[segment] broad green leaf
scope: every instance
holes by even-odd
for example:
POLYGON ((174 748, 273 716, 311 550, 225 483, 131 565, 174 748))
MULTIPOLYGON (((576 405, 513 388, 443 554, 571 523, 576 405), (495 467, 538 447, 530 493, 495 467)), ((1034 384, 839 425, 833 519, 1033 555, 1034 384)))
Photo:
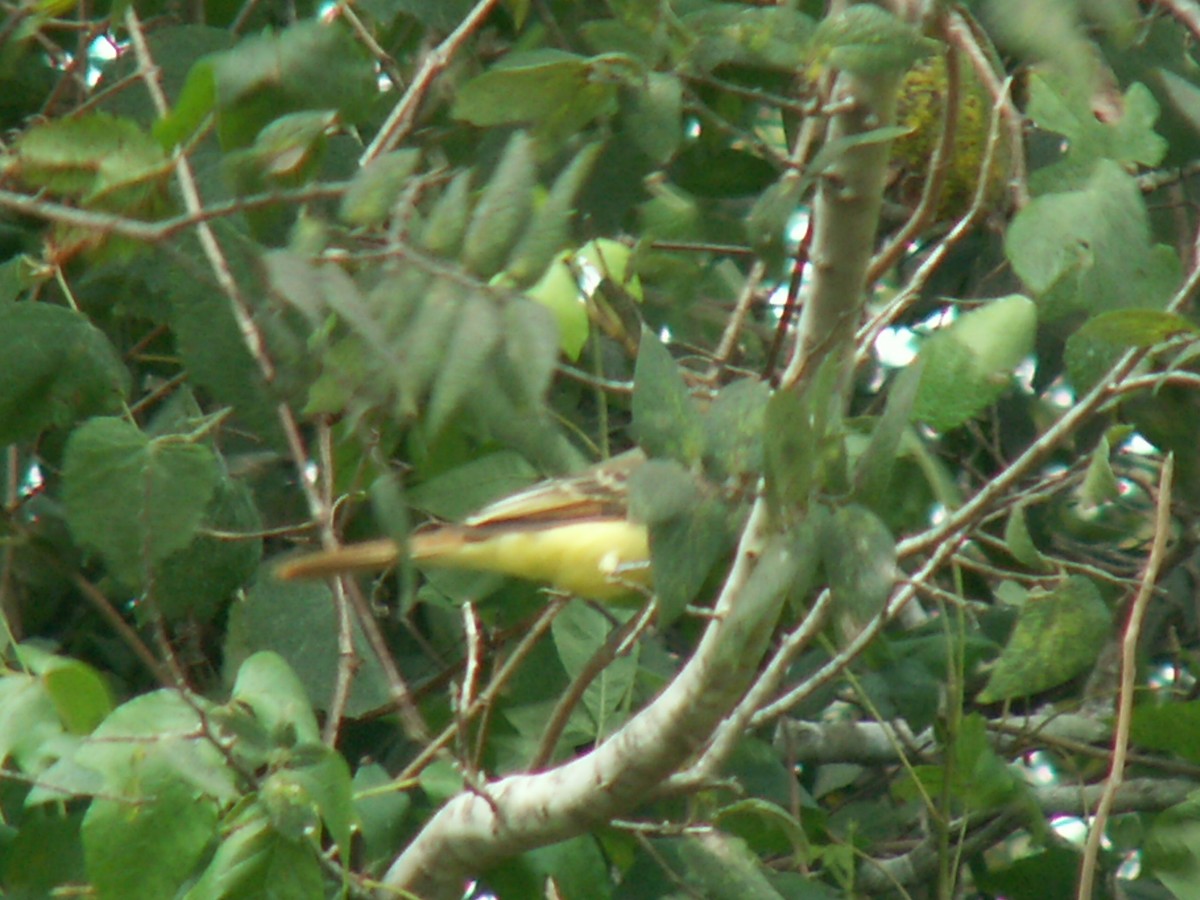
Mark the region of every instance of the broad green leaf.
POLYGON ((655 165, 664 165, 675 155, 683 138, 683 87, 677 75, 650 71, 645 77, 645 83, 631 88, 625 108, 624 123, 630 137, 655 165))
POLYGON ((49 750, 64 732, 64 724, 52 697, 43 679, 16 672, 0 677, 0 762, 15 764, 18 770, 37 775, 54 761, 49 750))
MULTIPOLYGON (((285 658, 304 685, 306 701, 319 710, 325 710, 331 698, 329 687, 334 681, 339 661, 337 638, 337 622, 329 588, 323 583, 286 584, 278 581, 264 568, 247 594, 233 603, 223 649, 227 680, 231 681, 240 664, 257 651, 270 650, 285 658)), ((353 716, 384 706, 388 700, 386 680, 360 629, 355 628, 354 649, 362 662, 347 702, 346 715, 353 716)))
POLYGON ((252 146, 244 150, 229 152, 224 159, 225 165, 232 171, 243 169, 252 170, 259 180, 255 184, 262 184, 262 180, 290 184, 290 179, 311 168, 311 164, 323 149, 325 136, 337 120, 337 113, 326 109, 286 114, 271 122, 258 133, 252 146))
POLYGON ((102 797, 93 800, 83 821, 82 834, 88 875, 98 897, 104 900, 154 900, 174 896, 191 875, 216 833, 218 816, 216 803, 206 799, 197 800, 193 785, 160 768, 154 777, 147 777, 141 785, 142 795, 119 800, 102 797))
POLYGON ((659 839, 651 841, 657 856, 667 864, 676 883, 686 885, 691 891, 711 900, 782 900, 782 895, 776 891, 766 876, 766 869, 741 839, 716 830, 680 838, 659 839))
POLYGON ((922 375, 912 413, 913 417, 940 431, 953 429, 979 414, 1008 388, 1013 371, 1033 350, 1037 316, 1034 303, 1019 294, 991 301, 982 307, 964 315, 949 327, 934 334, 921 350, 922 375))
POLYGON ((1189 320, 1176 314, 1150 309, 1124 309, 1103 313, 1091 318, 1067 339, 1065 359, 1072 383, 1078 392, 1089 390, 1128 348, 1149 348, 1179 334, 1196 334, 1199 329, 1189 320))
POLYGON ((651 561, 655 591, 659 606, 659 623, 670 623, 694 600, 713 566, 728 550, 732 540, 728 511, 720 501, 702 493, 692 476, 675 461, 651 460, 634 471, 630 480, 630 515, 637 521, 645 522, 650 528, 651 561))
POLYGON ((319 815, 328 833, 341 852, 343 860, 350 860, 352 830, 359 824, 353 803, 351 775, 345 758, 337 751, 322 744, 311 744, 303 747, 287 770, 295 785, 301 789, 319 815))
POLYGON ((457 309, 457 314, 448 342, 440 346, 441 364, 436 373, 430 395, 427 417, 428 428, 433 436, 439 434, 470 393, 476 390, 490 363, 490 356, 501 339, 501 320, 494 300, 482 293, 464 299, 457 309))
POLYGON ((320 734, 308 697, 298 677, 282 656, 270 651, 259 651, 240 664, 230 699, 248 705, 274 739, 283 746, 319 742, 320 734))
POLYGON ((395 847, 400 845, 406 817, 412 805, 410 794, 396 789, 393 778, 383 766, 375 762, 365 762, 355 771, 353 780, 355 815, 361 825, 361 834, 366 847, 365 860, 368 865, 385 860, 390 860, 395 847))
POLYGON ((446 257, 452 257, 457 255, 466 234, 471 210, 470 203, 471 171, 464 171, 457 174, 441 193, 430 212, 421 237, 423 245, 432 253, 446 257))
MULTIPOLYGON (((928 794, 937 796, 946 791, 954 803, 954 809, 964 814, 985 811, 1010 806, 1021 791, 1020 779, 995 752, 988 741, 985 719, 976 712, 962 718, 951 746, 954 765, 919 766, 914 770, 916 777, 924 786, 928 794)), ((911 798, 917 795, 911 783, 903 782, 896 787, 900 798, 911 798)))
POLYGON ((551 383, 559 357, 559 333, 552 313, 539 304, 517 299, 504 304, 502 325, 504 344, 503 353, 496 359, 497 375, 517 405, 530 408, 542 405, 551 383))
POLYGON ((1194 894, 1200 885, 1200 799, 1194 791, 1187 799, 1156 816, 1147 835, 1144 850, 1144 860, 1151 874, 1181 900, 1194 894))
POLYGON ((0 446, 33 438, 48 428, 62 427, 88 415, 117 411, 129 388, 129 372, 104 334, 74 310, 43 303, 24 302, 0 304, 0 446))
POLYGON ((884 9, 870 4, 855 4, 832 14, 821 21, 814 33, 810 50, 813 63, 819 65, 826 62, 835 68, 863 75, 899 74, 937 47, 935 43, 884 9))
POLYGON ((31 186, 45 188, 54 193, 82 199, 112 192, 119 187, 139 183, 155 174, 164 177, 169 173, 161 146, 134 122, 102 113, 46 122, 23 132, 14 149, 14 173, 31 186))
POLYGON ((1078 490, 1078 496, 1087 508, 1093 509, 1103 504, 1118 500, 1121 494, 1121 489, 1110 460, 1111 449, 1107 435, 1100 438, 1092 452, 1084 479, 1078 490))
POLYGON ((345 28, 312 20, 298 23, 276 33, 267 32, 243 39, 234 49, 211 56, 215 86, 218 132, 226 149, 249 146, 262 129, 282 115, 303 110, 337 110, 343 122, 356 123, 368 112, 377 89, 371 61, 345 28))
POLYGON ((757 478, 763 467, 763 432, 765 415, 771 394, 767 385, 759 379, 745 378, 728 384, 721 389, 704 416, 703 427, 705 434, 705 462, 718 473, 740 479, 757 478))
POLYGON ((898 574, 895 541, 885 524, 872 512, 864 507, 848 506, 834 511, 824 522, 819 538, 823 563, 833 597, 835 611, 846 636, 852 636, 866 627, 869 622, 883 610, 898 574))
POLYGON ((113 700, 111 689, 98 672, 83 662, 52 654, 29 645, 21 645, 16 650, 17 656, 28 670, 39 677, 59 716, 65 729, 75 734, 89 734, 113 709, 113 700))
POLYGON ((196 62, 188 74, 187 79, 174 106, 167 115, 156 122, 152 128, 152 133, 164 149, 170 151, 190 138, 202 125, 215 106, 216 98, 216 82, 213 61, 207 58, 202 58, 196 62))
POLYGON ((699 461, 704 445, 700 416, 679 367, 659 339, 648 330, 643 330, 634 374, 633 427, 640 445, 652 456, 672 459, 688 464, 699 461))
POLYGON ((1194 763, 1200 763, 1200 701, 1185 701, 1160 704, 1148 703, 1138 706, 1134 712, 1131 731, 1133 740, 1140 746, 1153 750, 1168 752, 1194 763))
POLYGON ((529 851, 507 862, 488 874, 488 886, 499 897, 538 897, 546 884, 553 884, 557 894, 565 899, 573 897, 606 900, 613 896, 609 871, 610 862, 604 854, 595 837, 586 834, 529 851))
POLYGON ((1073 846, 1056 846, 1018 859, 1006 866, 989 869, 986 873, 980 872, 979 887, 997 895, 1016 898, 1027 897, 1068 897, 1076 893, 1081 863, 1081 853, 1073 846))
POLYGON ((405 149, 385 154, 371 161, 356 174, 341 202, 339 216, 342 221, 352 226, 365 227, 378 225, 387 220, 393 210, 393 206, 421 162, 421 153, 415 149, 405 149))
POLYGON ((774 517, 783 522, 793 522, 808 503, 814 492, 820 489, 843 490, 845 458, 844 427, 834 393, 840 367, 835 354, 830 354, 802 394, 794 388, 776 391, 766 406, 764 428, 764 461, 766 481, 766 497, 774 517))
POLYGON ((1084 185, 1098 160, 1107 159, 1126 166, 1133 164, 1149 167, 1157 165, 1166 150, 1167 142, 1152 129, 1160 111, 1150 91, 1142 84, 1134 84, 1128 88, 1121 102, 1122 113, 1111 123, 1102 122, 1095 114, 1086 97, 1079 92, 1064 93, 1056 89, 1051 79, 1036 73, 1030 77, 1028 114, 1041 128, 1063 135, 1067 140, 1067 154, 1061 161, 1033 172, 1030 178, 1030 187, 1034 194, 1061 192, 1084 185))
POLYGON ((193 800, 201 795, 214 798, 222 804, 231 802, 240 792, 235 776, 221 752, 203 734, 197 709, 175 691, 161 690, 133 698, 115 709, 76 750, 75 762, 100 774, 104 777, 104 790, 111 794, 141 796, 147 779, 177 777, 189 784, 193 800))
POLYGON ((1005 544, 1008 550, 1019 563, 1035 571, 1050 571, 1052 567, 1050 562, 1038 549, 1029 530, 1026 515, 1026 504, 1018 504, 1011 512, 1006 522, 1004 537, 1005 544))
POLYGON ((558 327, 561 351, 570 359, 577 360, 588 339, 590 324, 585 297, 580 290, 576 275, 567 261, 572 255, 565 251, 549 265, 538 282, 525 292, 531 299, 549 309, 554 316, 558 327))
MULTIPOLYGON (((509 54, 501 64, 469 81, 459 89, 451 114, 476 126, 529 123, 534 125, 534 136, 544 136, 552 142, 578 132, 592 119, 616 110, 617 82, 596 77, 608 68, 603 57, 588 58, 556 50, 544 49, 509 54)), ((636 69, 634 61, 626 57, 617 57, 617 61, 626 60, 636 69)))
POLYGON ((533 213, 533 217, 513 251, 505 274, 520 286, 527 286, 545 273, 555 257, 568 243, 570 221, 574 214, 577 197, 590 176, 603 145, 599 143, 591 143, 584 147, 558 176, 545 199, 533 213))
MULTIPOLYGON (((556 650, 564 669, 572 679, 577 677, 597 652, 609 639, 612 623, 609 616, 586 604, 572 603, 565 607, 554 620, 551 629, 556 650)), ((617 717, 621 710, 628 709, 638 665, 638 655, 635 647, 631 652, 610 662, 594 679, 584 693, 583 704, 590 716, 595 729, 591 737, 598 740, 611 733, 622 723, 617 717)))
POLYGON ((223 830, 224 837, 200 879, 184 896, 184 900, 249 900, 256 897, 303 898, 324 896, 324 884, 320 864, 313 846, 307 842, 297 843, 275 832, 259 808, 243 814, 223 830))
POLYGON ((68 441, 63 475, 67 521, 79 544, 98 550, 115 576, 128 586, 141 586, 156 564, 188 545, 195 535, 220 477, 210 449, 179 434, 151 439, 123 419, 96 418, 75 429, 68 441))
POLYGON ((713 825, 744 840, 749 848, 759 855, 791 854, 799 863, 808 862, 808 839, 800 822, 784 808, 772 802, 756 797, 736 801, 720 809, 713 818, 713 825))
MULTIPOLYGON (((259 439, 274 447, 287 446, 278 417, 278 385, 273 388, 267 384, 259 363, 249 350, 243 332, 227 298, 206 279, 196 277, 196 271, 208 271, 208 263, 198 242, 184 239, 148 260, 144 273, 152 291, 170 302, 170 324, 182 363, 192 385, 207 390, 217 402, 233 407, 238 421, 257 432, 259 439)), ((249 250, 244 234, 218 221, 212 226, 223 247, 232 274, 243 284, 256 284, 260 262, 249 250)), ((292 361, 303 372, 299 347, 292 361)))
POLYGON ((897 375, 888 393, 884 411, 875 424, 869 443, 858 460, 854 470, 855 500, 871 508, 878 509, 889 503, 889 489, 898 454, 912 415, 923 373, 924 362, 918 358, 897 375))
POLYGON ((195 622, 210 621, 224 602, 255 573, 262 556, 262 538, 254 536, 263 526, 251 490, 244 484, 223 478, 217 485, 197 534, 187 546, 163 559, 156 568, 154 583, 158 608, 167 619, 173 621, 188 618, 195 622), (221 532, 220 537, 206 532, 210 531, 221 532))
POLYGON ((488 279, 504 266, 509 254, 527 225, 532 207, 536 173, 533 142, 526 134, 518 132, 509 141, 477 205, 471 214, 461 254, 462 263, 470 272, 488 279))
POLYGON ((683 17, 683 23, 692 34, 687 60, 691 67, 702 72, 708 72, 719 66, 731 64, 750 67, 780 70, 789 74, 801 69, 806 59, 806 49, 814 29, 813 20, 795 9, 780 6, 760 7, 731 3, 709 4, 683 17))
POLYGON ((296 842, 304 840, 306 836, 317 836, 320 832, 320 817, 316 805, 303 784, 298 780, 294 771, 286 768, 273 772, 264 779, 257 797, 259 803, 266 812, 275 832, 287 839, 296 842))
POLYGON ((1030 594, 1021 610, 1016 626, 993 670, 986 686, 977 697, 978 702, 987 703, 1036 694, 1067 682, 1093 665, 1102 647, 1111 635, 1111 614, 1093 583, 1083 576, 1072 576, 1061 583, 1051 592, 1030 594))
POLYGON ((1093 315, 1125 308, 1161 308, 1174 291, 1180 277, 1180 266, 1173 248, 1152 244, 1146 205, 1136 181, 1112 161, 1098 161, 1086 183, 1078 189, 1037 197, 1019 212, 1010 225, 1004 242, 1007 256, 1017 274, 1039 302, 1039 317, 1049 320, 1080 312, 1093 315))
POLYGON ((59 794, 58 802, 35 809, 27 808, 19 823, 11 823, 6 849, 6 862, 3 868, 4 883, 10 897, 40 898, 53 896, 56 888, 71 889, 67 885, 84 883, 87 879, 80 832, 84 810, 66 810, 59 794))
POLYGON ((757 198, 746 219, 747 236, 751 245, 759 252, 777 258, 784 250, 788 226, 799 209, 801 196, 806 187, 805 180, 799 171, 787 172, 757 198))

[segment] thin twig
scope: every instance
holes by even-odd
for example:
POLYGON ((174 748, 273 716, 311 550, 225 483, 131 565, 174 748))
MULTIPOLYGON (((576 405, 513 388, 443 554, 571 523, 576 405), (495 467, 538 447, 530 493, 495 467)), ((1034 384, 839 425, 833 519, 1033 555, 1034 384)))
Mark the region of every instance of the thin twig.
POLYGON ((537 771, 543 769, 549 762, 572 713, 595 678, 623 652, 628 652, 629 644, 627 639, 645 629, 653 617, 653 603, 646 603, 638 614, 631 617, 612 631, 606 640, 593 654, 578 673, 564 694, 560 696, 543 731, 542 737, 536 750, 527 767, 527 771, 537 771))
POLYGON ((449 64, 456 53, 474 32, 480 28, 500 0, 479 0, 458 26, 446 39, 427 55, 404 95, 400 99, 359 160, 361 167, 397 146, 411 130, 420 107, 434 80, 449 64))
POLYGON ((1122 640, 1121 674, 1117 713, 1109 773, 1093 818, 1082 858, 1077 896, 1078 900, 1092 900, 1101 841, 1118 790, 1124 778, 1137 680, 1138 646, 1145 615, 1162 565, 1171 531, 1171 503, 1173 480, 1174 454, 1165 456, 1159 481, 1158 500, 1154 536, 1139 590, 1132 604, 1122 640))

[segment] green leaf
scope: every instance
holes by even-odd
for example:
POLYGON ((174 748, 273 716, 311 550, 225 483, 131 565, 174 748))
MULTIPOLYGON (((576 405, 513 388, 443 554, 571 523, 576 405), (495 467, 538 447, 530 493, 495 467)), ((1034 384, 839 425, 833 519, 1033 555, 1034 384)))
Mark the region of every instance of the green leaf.
POLYGON ((245 484, 223 479, 218 483, 207 509, 200 529, 188 546, 160 561, 154 577, 154 588, 159 610, 170 622, 188 618, 193 622, 209 621, 215 616, 222 602, 226 600, 254 574, 262 557, 262 538, 253 535, 262 529, 262 521, 250 490, 245 484), (208 530, 222 532, 221 536, 204 533, 208 530))
POLYGON ((117 800, 101 797, 93 800, 83 820, 82 834, 88 877, 101 899, 154 900, 174 896, 188 879, 215 835, 218 818, 216 804, 209 800, 197 800, 193 786, 167 770, 159 769, 156 775, 145 779, 140 797, 117 800))
MULTIPOLYGON (((596 653, 608 640, 612 624, 609 616, 584 603, 570 603, 561 611, 552 624, 552 635, 559 658, 567 675, 573 679, 579 675, 596 653)), ((601 739, 614 731, 622 722, 618 717, 619 711, 628 709, 638 669, 638 655, 636 649, 614 660, 593 680, 584 693, 583 704, 589 715, 594 728, 590 738, 601 739)))
POLYGON ((856 464, 854 474, 854 495, 856 500, 871 508, 879 509, 890 502, 889 488, 902 441, 909 425, 923 374, 924 362, 919 358, 897 375, 888 393, 884 411, 876 423, 869 442, 856 464))
POLYGON ((1179 899, 1192 896, 1200 885, 1200 799, 1194 791, 1185 801, 1164 811, 1154 818, 1144 846, 1144 860, 1149 871, 1179 899))
POLYGON ((27 184, 59 194, 80 199, 115 190, 119 186, 140 182, 155 174, 165 178, 169 171, 161 146, 134 122, 102 113, 47 122, 29 129, 22 134, 14 149, 15 173, 27 184))
POLYGON ((579 132, 590 120, 615 110, 618 83, 597 78, 606 69, 604 57, 587 58, 556 50, 543 49, 509 54, 501 64, 469 81, 459 89, 451 113, 455 117, 483 127, 506 124, 535 124, 534 136, 544 136, 550 143, 579 132))
POLYGON ((667 350, 655 335, 647 329, 642 333, 634 374, 633 427, 640 445, 652 456, 669 458, 688 464, 699 461, 703 448, 703 433, 699 414, 679 368, 667 350))
POLYGON ((471 215, 462 250, 462 263, 470 271, 484 278, 489 278, 501 269, 528 222, 532 205, 536 174, 532 140, 526 134, 518 132, 509 141, 477 205, 471 215))
POLYGON ((539 281, 526 292, 528 297, 551 311, 558 326, 560 349, 569 358, 576 361, 586 342, 591 328, 585 299, 579 287, 575 274, 566 261, 571 254, 563 253, 546 270, 539 281))
POLYGON ((184 896, 186 900, 248 900, 253 897, 306 898, 324 896, 324 886, 320 864, 311 844, 295 842, 275 832, 260 807, 237 817, 222 830, 227 836, 222 840, 202 876, 184 896))
POLYGON ((320 734, 315 717, 303 686, 293 670, 279 653, 260 651, 247 658, 239 668, 230 699, 251 707, 258 720, 281 746, 319 742, 320 734))
POLYGON ((1039 551, 1029 531, 1025 512, 1027 504, 1018 504, 1011 512, 1006 522, 1004 540, 1008 550, 1019 563, 1035 571, 1051 571, 1052 567, 1049 560, 1039 551))
POLYGON ((499 314, 491 297, 480 294, 465 298, 458 308, 456 320, 448 341, 440 347, 441 363, 432 386, 427 414, 427 422, 431 435, 439 434, 470 393, 477 389, 479 381, 488 367, 490 356, 501 339, 499 314))
POLYGON ((1030 594, 1023 606, 1011 637, 997 661, 986 686, 977 697, 978 702, 987 703, 1035 694, 1062 684, 1092 667, 1111 630, 1111 614, 1093 583, 1083 576, 1072 576, 1050 592, 1030 594))
POLYGON ((705 436, 705 460, 717 473, 739 479, 758 476, 763 469, 763 433, 766 410, 770 401, 771 391, 765 383, 755 378, 746 378, 732 382, 721 389, 702 419, 705 436))
POLYGON ((395 202, 409 182, 421 160, 420 150, 406 149, 381 155, 370 162, 356 174, 342 200, 338 218, 350 225, 360 227, 379 225, 386 221, 392 212, 395 202))
POLYGON ((1132 739, 1141 747, 1175 754, 1193 763, 1200 763, 1200 701, 1166 702, 1161 705, 1149 703, 1138 706, 1134 712, 1131 728, 1132 739))
POLYGON ((113 699, 110 688, 98 672, 83 662, 55 655, 27 645, 17 647, 17 654, 23 665, 39 677, 65 729, 74 734, 89 734, 113 710, 113 699))
POLYGON ((1068 897, 1076 892, 1081 862, 1081 856, 1077 849, 1070 847, 1052 847, 1046 850, 1028 855, 1016 860, 1010 865, 980 872, 979 887, 995 894, 1013 898, 1068 897))
POLYGON ((773 517, 789 523, 806 507, 814 491, 823 488, 837 489, 844 476, 845 443, 843 422, 837 413, 833 394, 838 375, 837 355, 830 355, 803 393, 790 389, 776 391, 766 407, 764 429, 764 458, 767 498, 773 517))
POLYGON ((874 513, 864 507, 853 505, 835 510, 824 522, 819 537, 822 559, 833 597, 834 608, 846 635, 852 636, 867 626, 884 608, 898 573, 895 541, 887 527, 874 513))
POLYGON ((1061 192, 1084 185, 1098 160, 1107 159, 1125 166, 1137 165, 1151 167, 1160 162, 1167 148, 1167 141, 1152 130, 1160 110, 1150 91, 1143 84, 1133 84, 1127 90, 1120 104, 1122 113, 1110 122, 1100 121, 1082 91, 1058 91, 1051 80, 1034 72, 1030 77, 1028 115, 1043 129, 1063 135, 1066 139, 1067 151, 1064 159, 1052 165, 1034 171, 1030 178, 1030 188, 1035 195, 1051 192, 1061 192))
MULTIPOLYGON (((193 801, 200 796, 215 798, 220 804, 232 802, 241 792, 223 754, 202 733, 202 725, 195 707, 197 699, 185 700, 174 690, 161 690, 133 698, 115 709, 75 752, 75 763, 103 775, 105 792, 141 798, 146 792, 144 785, 152 779, 177 777, 189 785, 193 801)), ((201 704, 201 709, 208 711, 207 704, 201 704)))
POLYGON ((923 368, 912 416, 940 431, 946 431, 959 426, 981 412, 1009 387, 1013 371, 1033 350, 1037 316, 1034 304, 1023 296, 1014 295, 989 302, 982 307, 964 315, 948 328, 935 332, 920 352, 923 368))
POLYGON ((65 426, 85 416, 118 410, 129 389, 129 373, 107 338, 82 315, 67 308, 41 303, 23 302, 0 305, 0 446, 33 438, 46 429, 65 426))
POLYGON ((790 74, 802 68, 806 58, 806 49, 815 27, 812 19, 794 9, 785 7, 757 7, 731 3, 710 4, 683 17, 684 24, 692 33, 687 58, 691 68, 707 73, 721 65, 734 65, 777 70, 790 74))
POLYGON ((633 141, 655 165, 664 165, 675 155, 683 138, 683 87, 677 75, 658 72, 648 72, 644 83, 631 89, 624 115, 625 129, 633 141))
POLYGON ((439 196, 430 212, 421 237, 422 242, 426 249, 432 253, 449 258, 457 255, 466 234, 470 213, 470 199, 471 171, 464 171, 457 174, 439 196))
POLYGON ((719 831, 714 830, 679 838, 656 839, 651 842, 658 865, 666 865, 675 887, 685 886, 690 893, 713 900, 782 900, 782 895, 774 889, 762 864, 742 840, 719 831))
POLYGON ((520 286, 526 286, 545 273, 555 257, 568 244, 570 220, 574 214, 577 197, 588 179, 603 148, 602 143, 591 143, 579 151, 568 166, 558 175, 545 200, 535 212, 532 220, 514 249, 505 274, 520 286))
POLYGON ((67 521, 78 543, 98 550, 114 575, 128 586, 141 586, 155 565, 190 543, 200 523, 220 477, 211 450, 179 434, 151 439, 130 423, 114 418, 96 418, 74 430, 67 444, 63 476, 67 521))
POLYGON ((1107 436, 1102 436, 1092 452, 1084 479, 1078 490, 1078 494, 1086 509, 1092 509, 1119 499, 1121 492, 1120 485, 1113 470, 1110 459, 1111 448, 1107 436))
POLYGON ((1196 334, 1200 330, 1189 320, 1178 315, 1158 310, 1140 309, 1125 309, 1103 313, 1091 318, 1069 337, 1066 345, 1065 360, 1072 384, 1080 393, 1090 389, 1128 348, 1148 348, 1181 334, 1196 334))
POLYGON ((751 797, 730 804, 720 809, 713 818, 713 823, 723 831, 739 837, 757 854, 774 856, 782 854, 790 854, 800 863, 808 862, 808 840, 801 823, 783 807, 761 798, 751 797))
POLYGON ((1174 250, 1163 245, 1152 245, 1147 208, 1136 180, 1111 161, 1099 161, 1087 181, 1080 189, 1038 196, 1018 213, 1009 227, 1005 241, 1006 254, 1017 274, 1039 302, 1039 317, 1049 320, 1080 312, 1096 314, 1127 308, 1163 308, 1180 281, 1180 266, 1174 250))
POLYGON ((714 563, 729 549, 732 539, 727 510, 717 498, 703 494, 693 477, 675 461, 651 460, 635 469, 630 479, 630 515, 634 520, 646 523, 650 530, 651 561, 655 591, 659 606, 659 622, 664 625, 674 620, 696 597, 714 563))
POLYGON ((746 218, 747 236, 752 247, 760 253, 775 257, 780 256, 784 249, 788 226, 800 206, 800 200, 807 184, 800 172, 788 171, 776 182, 759 195, 746 218))
POLYGON ((937 44, 882 8, 869 4, 855 4, 822 19, 814 34, 810 51, 815 62, 827 62, 835 68, 862 75, 899 74, 936 48, 937 44))
POLYGON ((594 836, 583 835, 527 852, 487 873, 488 888, 498 897, 532 897, 540 895, 545 884, 553 884, 558 895, 565 898, 573 897, 605 900, 613 896, 608 861, 594 836))
POLYGON ((359 825, 353 803, 351 774, 345 758, 334 749, 321 744, 305 745, 302 752, 287 771, 313 804, 330 836, 339 849, 343 861, 350 860, 352 831, 359 825))
MULTIPOLYGON (((259 651, 270 650, 282 656, 297 674, 304 687, 306 701, 319 710, 325 710, 331 698, 329 686, 334 683, 339 662, 336 616, 329 588, 321 583, 282 583, 273 578, 269 572, 261 570, 252 588, 232 605, 223 651, 228 680, 245 659, 259 651)), ((362 664, 353 683, 345 712, 352 717, 383 706, 388 702, 386 679, 360 628, 355 627, 354 648, 362 664)))
POLYGON ((345 28, 313 20, 300 22, 277 33, 268 32, 243 39, 234 49, 211 56, 215 86, 218 132, 225 149, 249 146, 262 129, 282 115, 303 110, 337 110, 342 121, 357 124, 370 110, 377 88, 371 61, 345 28))

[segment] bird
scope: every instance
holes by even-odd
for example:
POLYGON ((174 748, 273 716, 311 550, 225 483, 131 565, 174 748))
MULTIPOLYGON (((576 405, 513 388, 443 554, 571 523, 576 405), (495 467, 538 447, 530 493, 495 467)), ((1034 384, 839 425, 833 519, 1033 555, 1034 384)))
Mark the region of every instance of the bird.
MULTIPOLYGON (((489 504, 458 523, 430 522, 412 532, 407 543, 407 556, 419 567, 454 568, 498 573, 540 583, 562 593, 608 602, 642 602, 651 589, 649 533, 646 525, 629 519, 627 488, 629 476, 646 461, 643 453, 636 449, 614 457, 577 474, 543 481, 489 504)), ((322 578, 350 572, 384 570, 399 562, 402 548, 389 537, 310 553, 284 560, 275 570, 276 577, 286 581, 322 578)))

